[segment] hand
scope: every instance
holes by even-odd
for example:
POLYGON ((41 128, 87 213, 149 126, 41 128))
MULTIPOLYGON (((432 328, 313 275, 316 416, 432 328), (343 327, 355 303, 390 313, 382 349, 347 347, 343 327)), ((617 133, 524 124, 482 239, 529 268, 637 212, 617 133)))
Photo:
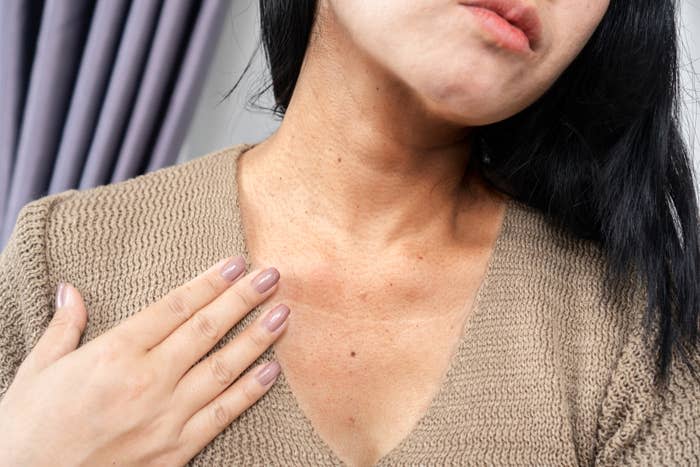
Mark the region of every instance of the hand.
POLYGON ((223 260, 76 350, 88 318, 82 298, 75 288, 65 284, 66 301, 57 309, 44 333, 20 366, 0 405, 0 465, 26 466, 63 465, 184 465, 245 410, 256 402, 272 386, 280 370, 278 362, 257 366, 239 378, 240 374, 284 332, 289 309, 282 303, 265 313, 217 352, 197 363, 226 333, 230 328, 275 291, 279 274, 275 268, 258 269, 246 274, 243 257, 236 257, 228 279, 221 274, 223 260), (264 324, 264 319, 276 312, 278 328, 271 332, 264 324), (270 286, 265 292, 256 291, 255 284, 270 286), (256 376, 263 368, 262 384, 256 376))

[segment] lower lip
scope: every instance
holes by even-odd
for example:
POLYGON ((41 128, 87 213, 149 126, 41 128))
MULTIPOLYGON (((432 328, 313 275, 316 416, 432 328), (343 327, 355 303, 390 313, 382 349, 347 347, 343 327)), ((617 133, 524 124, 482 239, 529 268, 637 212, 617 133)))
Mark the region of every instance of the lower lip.
POLYGON ((510 23, 505 19, 491 10, 481 7, 465 5, 479 22, 483 28, 489 31, 499 46, 511 50, 518 52, 531 52, 529 40, 524 32, 510 23))

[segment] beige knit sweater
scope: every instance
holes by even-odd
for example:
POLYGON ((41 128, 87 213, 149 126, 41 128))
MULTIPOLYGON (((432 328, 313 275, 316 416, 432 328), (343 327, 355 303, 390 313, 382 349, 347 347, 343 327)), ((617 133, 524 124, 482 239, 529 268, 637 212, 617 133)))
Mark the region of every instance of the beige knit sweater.
MULTIPOLYGON (((512 199, 467 326, 439 392, 412 432, 376 465, 700 465, 700 388, 675 360, 669 392, 660 398, 653 398, 651 362, 640 327, 644 299, 638 289, 629 286, 607 298, 602 280, 603 258, 597 246, 553 227, 539 212, 512 199)), ((4 394, 17 368, 47 326, 53 312, 55 287, 60 280, 70 281, 82 292, 90 315, 81 345, 196 275, 224 256, 243 253, 251 266, 240 222, 235 177, 237 155, 255 144, 243 143, 126 181, 85 190, 69 190, 30 202, 22 209, 9 242, 0 257, 0 396, 4 394)), ((302 413, 282 373, 271 389, 192 460, 190 465, 204 466, 293 465, 343 465, 302 413)), ((262 312, 260 305, 235 326, 210 353, 219 349, 262 312)), ((274 359, 274 347, 269 347, 254 364, 274 359)))

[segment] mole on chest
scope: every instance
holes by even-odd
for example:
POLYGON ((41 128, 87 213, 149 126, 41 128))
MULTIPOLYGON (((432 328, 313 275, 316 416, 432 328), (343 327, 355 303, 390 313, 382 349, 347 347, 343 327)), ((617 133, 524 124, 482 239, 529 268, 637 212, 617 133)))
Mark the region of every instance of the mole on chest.
POLYGON ((406 323, 387 322, 369 327, 349 324, 339 325, 338 320, 315 320, 311 322, 302 319, 292 325, 291 320, 285 335, 276 342, 276 353, 284 371, 286 380, 299 407, 321 438, 337 453, 344 453, 348 459, 355 455, 387 452, 414 428, 438 392, 460 336, 454 319, 406 323))

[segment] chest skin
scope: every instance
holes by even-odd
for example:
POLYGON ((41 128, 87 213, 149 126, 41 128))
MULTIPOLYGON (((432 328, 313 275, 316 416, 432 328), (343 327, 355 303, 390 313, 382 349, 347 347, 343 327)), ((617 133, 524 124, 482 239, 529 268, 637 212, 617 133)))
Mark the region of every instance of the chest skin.
MULTIPOLYGON (((351 465, 371 465, 395 446, 412 430, 437 392, 458 339, 459 323, 464 316, 447 315, 441 320, 402 320, 377 323, 313 318, 313 312, 302 311, 296 314, 285 334, 276 344, 276 353, 298 404, 319 435, 339 457, 351 465)), ((300 311, 301 306, 288 299, 292 310, 300 311)))
POLYGON ((291 310, 287 328, 274 344, 275 353, 296 402, 318 435, 338 457, 350 466, 369 466, 385 455, 411 433, 438 393, 469 317, 476 293, 482 282, 505 212, 505 198, 484 195, 477 208, 462 214, 451 232, 435 233, 382 248, 365 239, 339 235, 327 229, 323 220, 282 201, 290 197, 271 194, 260 175, 253 170, 239 178, 239 200, 247 247, 254 267, 275 266, 281 275, 276 291, 263 306, 263 311, 284 302, 291 310))
POLYGON ((257 253, 280 270, 281 278, 277 289, 264 308, 283 302, 292 309, 287 329, 274 345, 275 351, 297 403, 318 434, 340 459, 353 466, 372 465, 410 433, 437 394, 470 314, 472 304, 488 260, 488 252, 478 251, 465 260, 439 266, 420 263, 424 260, 377 265, 308 259, 294 264, 289 257, 263 245, 257 253))

